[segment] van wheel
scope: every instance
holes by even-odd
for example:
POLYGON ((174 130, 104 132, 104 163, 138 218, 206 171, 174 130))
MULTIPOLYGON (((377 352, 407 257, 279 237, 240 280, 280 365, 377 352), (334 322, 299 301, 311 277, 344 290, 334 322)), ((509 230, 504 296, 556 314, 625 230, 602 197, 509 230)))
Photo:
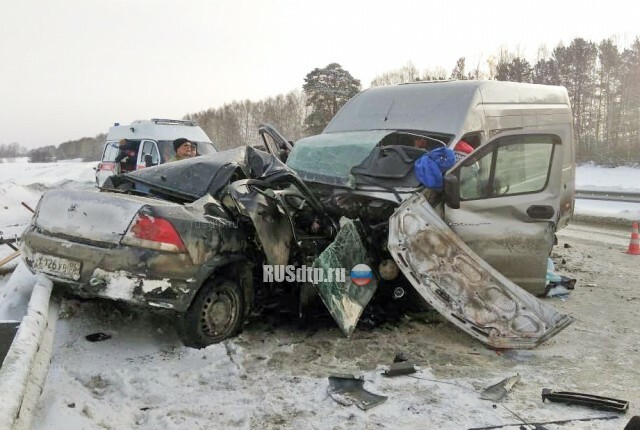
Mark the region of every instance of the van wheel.
POLYGON ((178 333, 185 346, 196 348, 203 348, 209 345, 220 342, 237 334, 242 326, 244 315, 244 302, 242 290, 235 282, 224 279, 214 281, 209 281, 205 283, 197 294, 188 310, 178 320, 178 333))

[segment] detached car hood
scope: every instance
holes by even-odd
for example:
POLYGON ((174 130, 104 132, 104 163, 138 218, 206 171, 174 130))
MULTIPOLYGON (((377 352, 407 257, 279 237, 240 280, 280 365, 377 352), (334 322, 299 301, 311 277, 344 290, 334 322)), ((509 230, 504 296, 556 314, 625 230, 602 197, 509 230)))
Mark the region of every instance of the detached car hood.
POLYGON ((221 152, 201 156, 177 162, 172 162, 132 172, 124 175, 127 181, 146 186, 151 190, 186 200, 196 200, 207 194, 214 196, 227 185, 235 180, 247 178, 256 179, 264 178, 276 173, 290 170, 287 166, 275 157, 265 152, 249 147, 240 147, 221 152))
POLYGON ((573 322, 573 318, 558 312, 515 284, 492 267, 471 250, 440 218, 422 195, 415 195, 400 206, 391 218, 389 225, 389 250, 401 270, 422 298, 451 322, 470 335, 493 348, 509 348, 526 349, 533 348, 553 336, 573 322))

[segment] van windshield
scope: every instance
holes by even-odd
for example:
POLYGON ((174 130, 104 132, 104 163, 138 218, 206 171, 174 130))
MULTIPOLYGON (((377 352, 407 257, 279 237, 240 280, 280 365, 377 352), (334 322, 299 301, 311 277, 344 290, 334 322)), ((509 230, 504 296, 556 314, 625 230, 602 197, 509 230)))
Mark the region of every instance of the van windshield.
MULTIPOLYGON (((164 163, 168 161, 175 155, 175 151, 173 147, 173 141, 169 140, 162 140, 157 142, 158 144, 161 155, 161 163, 164 163)), ((211 154, 217 152, 216 148, 214 147, 212 143, 206 142, 192 142, 196 147, 196 156, 211 154)))
POLYGON ((301 139, 294 145, 293 150, 288 158, 287 163, 303 180, 335 185, 352 186, 351 169, 361 163, 381 141, 384 137, 392 133, 392 131, 366 131, 358 132, 322 134, 301 139))
POLYGON ((386 187, 405 186, 418 186, 411 171, 416 160, 427 152, 447 145, 453 136, 420 131, 376 130, 339 133, 324 133, 299 140, 295 145, 286 162, 305 181, 341 186, 354 187, 364 183, 380 185, 384 183, 386 187))

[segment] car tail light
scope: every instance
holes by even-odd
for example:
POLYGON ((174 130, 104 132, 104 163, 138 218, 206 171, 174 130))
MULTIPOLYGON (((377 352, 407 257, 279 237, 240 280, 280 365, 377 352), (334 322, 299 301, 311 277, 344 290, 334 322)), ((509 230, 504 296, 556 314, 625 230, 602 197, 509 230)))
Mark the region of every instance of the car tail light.
POLYGON ((110 162, 100 162, 98 166, 98 170, 108 171, 112 171, 115 170, 116 163, 110 162))
POLYGON ((131 225, 127 231, 122 241, 123 244, 136 246, 170 252, 186 252, 185 246, 179 234, 174 227, 168 220, 158 217, 154 217, 144 214, 137 214, 131 225))

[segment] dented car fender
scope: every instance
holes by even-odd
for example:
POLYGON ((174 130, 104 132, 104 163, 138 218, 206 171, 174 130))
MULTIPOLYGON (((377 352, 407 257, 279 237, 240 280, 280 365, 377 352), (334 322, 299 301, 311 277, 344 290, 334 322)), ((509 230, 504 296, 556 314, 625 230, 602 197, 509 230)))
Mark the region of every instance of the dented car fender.
POLYGON ((229 185, 226 190, 232 198, 240 214, 251 220, 265 255, 267 263, 271 265, 286 265, 289 261, 290 249, 293 237, 293 229, 288 215, 282 207, 275 196, 269 197, 268 192, 272 190, 262 191, 256 186, 253 180, 240 180, 229 185))

